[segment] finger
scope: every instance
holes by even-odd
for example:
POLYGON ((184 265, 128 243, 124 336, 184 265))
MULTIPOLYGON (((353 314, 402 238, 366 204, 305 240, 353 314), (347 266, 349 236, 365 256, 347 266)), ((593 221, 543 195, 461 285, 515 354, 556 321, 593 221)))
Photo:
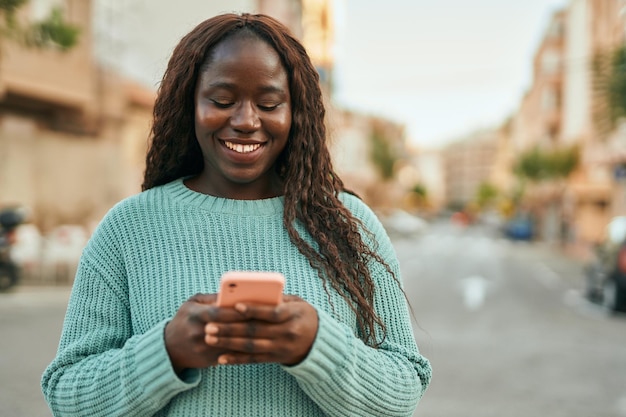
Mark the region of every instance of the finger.
POLYGON ((255 354, 268 353, 275 352, 277 349, 275 341, 267 339, 259 339, 230 337, 225 337, 207 334, 205 337, 205 343, 214 348, 218 348, 232 352, 255 354))
POLYGON ((235 309, 246 319, 251 320, 257 320, 275 323, 282 323, 290 318, 290 308, 284 308, 285 303, 282 303, 277 306, 273 306, 239 303, 235 305, 235 309))
POLYGON ((192 296, 187 300, 190 301, 203 304, 212 304, 216 302, 217 298, 217 294, 216 294, 197 293, 192 296))
POLYGON ((235 337, 256 338, 265 339, 275 339, 277 335, 281 334, 282 326, 277 326, 276 324, 253 320, 248 321, 232 323, 224 323, 210 322, 206 324, 204 328, 205 334, 209 335, 232 338, 235 337))
POLYGON ((192 304, 192 314, 196 320, 205 324, 211 322, 220 322, 222 323, 239 322, 246 319, 242 314, 233 308, 222 308, 215 305, 209 305, 198 303, 192 304))
POLYGON ((274 354, 270 353, 258 354, 245 354, 235 353, 229 352, 228 354, 224 354, 219 356, 217 362, 221 365, 251 364, 258 363, 265 363, 276 362, 276 358, 274 354))

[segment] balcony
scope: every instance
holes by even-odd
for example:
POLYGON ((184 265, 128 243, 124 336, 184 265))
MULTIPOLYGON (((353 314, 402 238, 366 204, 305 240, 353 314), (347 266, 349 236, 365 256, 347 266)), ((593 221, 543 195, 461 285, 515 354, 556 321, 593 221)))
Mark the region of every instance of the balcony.
POLYGON ((0 65, 0 96, 3 100, 8 97, 17 97, 22 100, 62 107, 83 112, 93 106, 96 97, 95 80, 96 73, 91 57, 82 45, 78 45, 75 49, 68 52, 49 50, 45 51, 21 47, 7 42, 3 47, 0 65))
MULTIPOLYGON (((73 130, 86 130, 79 125, 91 117, 98 106, 98 76, 92 55, 91 20, 91 2, 83 0, 63 0, 66 20, 80 28, 79 43, 66 52, 53 49, 42 49, 27 47, 14 42, 7 38, 2 38, 0 45, 0 110, 27 114, 55 128, 64 129, 63 125, 74 125, 73 130)), ((29 4, 19 11, 21 17, 27 21, 32 11, 29 4)))

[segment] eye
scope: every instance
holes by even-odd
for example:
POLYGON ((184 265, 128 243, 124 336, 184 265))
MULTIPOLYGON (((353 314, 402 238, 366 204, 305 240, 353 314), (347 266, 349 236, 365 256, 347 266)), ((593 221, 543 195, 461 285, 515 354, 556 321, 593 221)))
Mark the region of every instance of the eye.
POLYGON ((267 103, 265 104, 259 104, 257 105, 260 110, 265 111, 272 111, 276 109, 280 104, 271 104, 267 103))
POLYGON ((229 107, 233 105, 233 103, 227 100, 225 100, 211 99, 211 101, 216 107, 224 109, 229 107))

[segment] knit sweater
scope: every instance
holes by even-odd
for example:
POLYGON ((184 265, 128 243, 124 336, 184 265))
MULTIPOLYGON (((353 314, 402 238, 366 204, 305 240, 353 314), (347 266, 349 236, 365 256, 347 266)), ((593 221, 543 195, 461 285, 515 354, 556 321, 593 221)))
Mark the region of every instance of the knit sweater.
MULTIPOLYGON (((370 267, 376 287, 375 309, 387 326, 387 338, 379 348, 368 347, 356 335, 356 317, 346 302, 337 294, 327 295, 317 272, 292 243, 283 224, 283 197, 258 200, 232 200, 201 194, 188 189, 180 179, 127 198, 113 207, 100 223, 83 252, 70 298, 57 355, 42 376, 42 390, 55 416, 225 416, 410 416, 430 381, 431 369, 428 360, 420 355, 413 336, 406 302, 398 285, 382 265, 372 261, 370 267), (285 293, 299 295, 317 309, 319 320, 317 335, 308 355, 301 363, 290 367, 277 364, 221 365, 204 369, 191 369, 178 376, 173 369, 164 344, 164 328, 183 302, 196 293, 216 293, 221 273, 230 270, 278 271, 286 276, 285 293)), ((341 194, 342 203, 374 234, 367 242, 378 247, 378 252, 399 278, 400 274, 394 250, 383 228, 371 210, 355 196, 341 194)), ((315 247, 315 241, 300 227, 300 234, 315 247)))

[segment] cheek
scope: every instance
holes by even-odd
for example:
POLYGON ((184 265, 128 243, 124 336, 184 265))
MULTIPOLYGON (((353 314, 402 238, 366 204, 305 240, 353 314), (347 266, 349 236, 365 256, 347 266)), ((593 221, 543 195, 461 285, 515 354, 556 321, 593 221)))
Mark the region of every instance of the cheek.
POLYGON ((279 115, 271 120, 271 122, 268 127, 268 131, 269 130, 273 131, 274 135, 279 136, 288 136, 290 131, 291 125, 292 120, 290 112, 285 112, 279 115))
POLYGON ((197 107, 195 111, 195 122, 196 132, 200 131, 215 130, 220 123, 220 119, 219 115, 202 107, 197 107))

